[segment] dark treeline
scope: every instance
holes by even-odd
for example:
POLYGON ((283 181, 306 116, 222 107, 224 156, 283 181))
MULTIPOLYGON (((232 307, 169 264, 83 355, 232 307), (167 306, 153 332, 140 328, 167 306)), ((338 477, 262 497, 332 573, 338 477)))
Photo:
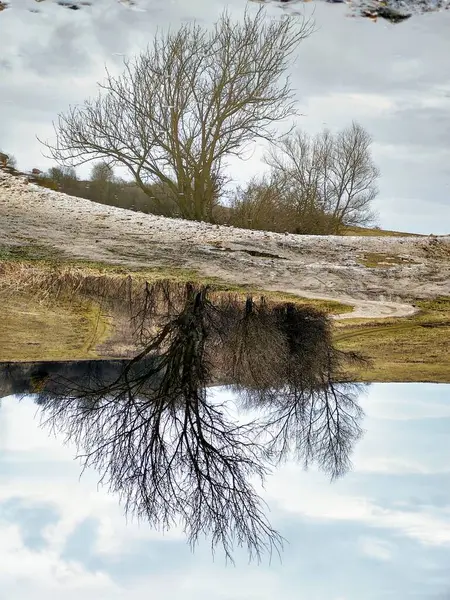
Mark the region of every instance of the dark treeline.
POLYGON ((113 169, 105 163, 99 163, 92 168, 89 180, 85 180, 78 178, 75 168, 59 167, 52 167, 46 172, 39 175, 37 183, 73 196, 85 198, 103 204, 140 212, 148 214, 157 214, 167 216, 177 216, 176 208, 164 195, 164 190, 162 186, 148 186, 152 189, 154 197, 163 197, 163 202, 158 204, 152 197, 152 193, 147 194, 134 183, 120 178, 115 175, 113 169))
MULTIPOLYGON (((51 361, 33 362, 10 362, 0 363, 0 398, 12 395, 21 396, 35 394, 45 389, 46 394, 58 395, 67 391, 68 382, 82 381, 84 386, 98 385, 104 387, 115 381, 130 360, 124 359, 104 360, 51 361)), ((142 361, 135 369, 146 369, 153 358, 151 357, 142 361)))
POLYGON ((150 214, 156 214, 168 216, 178 216, 175 205, 170 201, 164 193, 164 188, 158 185, 148 186, 151 191, 150 195, 145 193, 134 183, 120 178, 115 175, 113 169, 103 162, 98 163, 92 168, 89 179, 82 179, 78 175, 74 167, 52 167, 45 171, 35 168, 30 172, 26 173, 21 171, 17 168, 17 162, 14 156, 0 151, 0 169, 14 176, 24 176, 31 182, 55 191, 59 191, 72 196, 88 199, 95 202, 150 214), (162 199, 162 206, 152 199, 152 193, 162 199))

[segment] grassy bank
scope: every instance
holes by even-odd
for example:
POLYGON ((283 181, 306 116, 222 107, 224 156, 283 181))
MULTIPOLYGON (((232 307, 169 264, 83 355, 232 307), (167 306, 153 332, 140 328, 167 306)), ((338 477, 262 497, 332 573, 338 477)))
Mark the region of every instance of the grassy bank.
POLYGON ((118 357, 128 354, 133 347, 128 317, 111 307, 116 297, 126 303, 129 290, 142 288, 146 282, 152 283, 159 280, 167 280, 180 283, 193 282, 211 285, 217 293, 232 293, 244 299, 248 295, 259 296, 264 294, 269 302, 291 302, 310 305, 329 314, 336 314, 351 311, 353 307, 337 302, 322 300, 312 300, 281 292, 266 292, 254 286, 242 286, 229 284, 218 279, 203 277, 194 271, 169 267, 141 268, 128 268, 112 264, 70 259, 44 246, 19 246, 6 248, 0 246, 0 299, 3 309, 3 317, 0 323, 0 361, 67 360, 108 357, 118 357))
POLYGON ((399 319, 382 319, 374 320, 350 319, 336 324, 335 342, 340 349, 361 352, 370 359, 371 365, 363 369, 354 370, 352 374, 362 381, 383 382, 433 382, 450 383, 450 298, 445 297, 432 300, 415 302, 419 312, 411 317, 399 319))
POLYGON ((0 361, 68 360, 95 358, 100 357, 95 348, 109 336, 111 328, 109 320, 95 303, 79 301, 68 302, 62 301, 43 302, 30 294, 18 294, 13 297, 0 294, 2 309, 2 317, 0 321, 0 361))
POLYGON ((405 237, 412 237, 419 236, 422 234, 417 234, 397 231, 385 230, 378 228, 373 228, 354 226, 348 226, 343 228, 341 234, 345 236, 372 236, 405 237))
MULTIPOLYGON (((281 292, 266 292, 254 286, 240 286, 227 283, 216 278, 204 277, 195 271, 171 267, 130 268, 119 265, 72 259, 53 249, 42 246, 0 247, 0 299, 3 309, 3 317, 0 323, 0 360, 31 360, 74 359, 119 356, 130 350, 126 322, 127 318, 114 313, 109 306, 104 305, 96 291, 101 283, 111 296, 115 289, 123 289, 130 280, 137 287, 160 280, 166 280, 183 283, 189 281, 211 285, 219 293, 232 293, 242 297, 265 295, 269 302, 291 302, 310 305, 329 314, 338 314, 351 311, 352 307, 338 302, 308 299, 281 292), (89 294, 79 295, 80 285, 89 294)), ((370 365, 353 371, 352 376, 361 381, 405 381, 450 382, 450 298, 441 298, 433 300, 416 302, 419 313, 409 318, 393 319, 349 319, 335 322, 335 341, 339 348, 363 353, 370 361, 370 365)), ((385 257, 371 257, 371 262, 386 262, 385 257)))
POLYGON ((267 291, 260 287, 253 285, 239 285, 230 283, 215 277, 208 277, 193 269, 176 268, 171 266, 163 267, 137 267, 125 266, 112 262, 99 262, 73 258, 56 249, 44 245, 30 244, 19 246, 6 246, 0 244, 0 265, 9 265, 14 271, 14 264, 17 272, 22 268, 33 268, 42 272, 52 271, 60 274, 67 272, 77 273, 87 277, 106 277, 117 278, 131 276, 135 281, 152 282, 159 280, 167 280, 181 283, 191 281, 201 284, 210 285, 217 291, 227 293, 234 293, 244 298, 248 295, 258 296, 263 295, 270 301, 277 302, 293 302, 297 304, 308 304, 328 314, 339 314, 352 312, 353 306, 336 301, 319 299, 311 299, 280 291, 267 291))

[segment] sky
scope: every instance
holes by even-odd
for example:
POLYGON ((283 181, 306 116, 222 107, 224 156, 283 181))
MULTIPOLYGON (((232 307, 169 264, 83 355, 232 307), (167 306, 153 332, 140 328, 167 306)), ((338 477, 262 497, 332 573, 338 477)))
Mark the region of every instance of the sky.
MULTIPOLYGON (((296 61, 290 71, 298 108, 305 116, 298 118, 297 125, 312 135, 327 127, 335 132, 356 120, 372 134, 374 159, 381 172, 380 193, 373 207, 379 212, 379 223, 383 228, 430 234, 450 234, 450 70, 447 63, 450 50, 450 12, 426 14, 396 25, 380 20, 376 23, 362 18, 346 18, 348 7, 344 4, 310 2, 294 5, 293 10, 300 10, 315 20, 316 31, 301 44, 296 61)), ((0 12, 0 148, 16 156, 20 169, 47 168, 52 163, 42 156, 42 147, 35 138, 52 139, 52 121, 69 107, 97 94, 97 83, 105 76, 105 65, 113 74, 121 72, 123 58, 117 54, 132 55, 146 46, 157 28, 177 27, 185 21, 195 19, 207 26, 216 20, 225 6, 239 19, 246 5, 245 0, 140 0, 135 10, 127 8, 115 0, 95 0, 92 7, 77 11, 68 10, 49 2, 36 4, 35 0, 12 0, 10 9, 0 12), (28 12, 28 7, 39 8, 39 13, 28 12)), ((233 159, 227 168, 234 184, 242 184, 265 168, 261 160, 264 148, 258 143, 248 161, 233 159)), ((285 9, 271 5, 267 7, 268 18, 278 18, 285 9)), ((248 2, 249 10, 256 10, 259 4, 248 2)), ((88 175, 89 167, 79 170, 80 176, 88 175)))
MULTIPOLYGON (((161 598, 172 600, 270 600, 274 598, 320 600, 434 600, 450 598, 450 470, 448 462, 448 444, 450 432, 450 386, 434 384, 373 384, 359 400, 366 414, 363 424, 365 434, 353 452, 353 470, 334 484, 314 468, 307 472, 294 463, 287 463, 268 479, 263 497, 270 507, 270 521, 288 541, 281 558, 249 565, 243 555, 236 554, 236 566, 226 565, 220 557, 213 559, 206 541, 192 554, 180 530, 163 535, 142 524, 125 520, 117 498, 97 486, 98 475, 90 470, 81 475, 74 449, 40 427, 32 399, 3 398, 0 409, 0 599, 46 600, 50 597, 72 600, 109 600, 161 598)), ((222 399, 230 392, 215 390, 222 399)))

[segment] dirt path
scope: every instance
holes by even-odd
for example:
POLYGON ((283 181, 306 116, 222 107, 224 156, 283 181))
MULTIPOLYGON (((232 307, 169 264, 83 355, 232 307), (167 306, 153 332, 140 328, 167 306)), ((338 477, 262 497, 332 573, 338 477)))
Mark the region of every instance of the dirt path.
POLYGON ((414 312, 413 299, 450 295, 450 236, 398 237, 309 236, 287 235, 238 229, 153 216, 98 204, 28 184, 23 180, 0 172, 0 245, 40 244, 53 247, 74 257, 134 266, 192 268, 205 275, 219 277, 229 282, 255 284, 265 289, 292 292, 303 296, 336 300, 354 305, 356 311, 343 317, 378 317, 407 316, 414 312), (364 264, 368 260, 378 262, 377 268, 367 268, 364 264), (383 254, 393 265, 383 264, 383 254))
MULTIPOLYGON (((340 320, 346 319, 361 318, 391 318, 411 316, 419 311, 411 304, 400 302, 393 302, 377 300, 366 300, 354 298, 344 294, 337 296, 327 296, 321 295, 320 298, 326 300, 336 300, 342 303, 352 305, 354 308, 352 312, 343 313, 339 315, 333 317, 340 320)), ((311 298, 318 298, 318 294, 310 294, 292 289, 287 289, 287 291, 311 298)))

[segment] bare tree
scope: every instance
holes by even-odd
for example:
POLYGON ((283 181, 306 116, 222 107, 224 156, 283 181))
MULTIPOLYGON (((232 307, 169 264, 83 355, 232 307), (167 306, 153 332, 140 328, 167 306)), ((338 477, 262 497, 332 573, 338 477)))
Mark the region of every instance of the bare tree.
POLYGON ((113 167, 109 161, 102 160, 97 162, 91 167, 89 187, 89 196, 97 202, 100 202, 106 204, 111 204, 115 197, 117 197, 117 184, 113 167))
POLYGON ((287 213, 281 205, 281 198, 276 179, 263 174, 262 176, 256 176, 250 179, 244 187, 237 187, 233 196, 231 197, 229 219, 232 224, 238 227, 260 230, 287 231, 292 221, 292 215, 287 213))
POLYGON ((103 160, 104 161, 99 161, 94 164, 91 170, 90 177, 90 181, 106 182, 110 182, 114 181, 115 177, 114 170, 112 166, 108 162, 103 160))
MULTIPOLYGON (((354 384, 330 381, 313 387, 301 387, 287 386, 276 395, 272 395, 269 402, 259 409, 261 413, 259 423, 255 430, 257 438, 265 449, 267 458, 276 464, 289 459, 303 463, 305 470, 314 463, 333 480, 347 473, 352 467, 351 456, 355 443, 363 434, 360 424, 363 416, 363 412, 357 400, 362 387, 354 384)), ((253 407, 247 397, 246 407, 253 407)))
POLYGON ((255 177, 243 188, 238 188, 231 201, 229 220, 234 226, 260 230, 268 230, 280 232, 290 232, 300 234, 326 234, 332 231, 332 216, 326 213, 322 206, 316 190, 311 184, 302 188, 299 184, 288 180, 281 171, 272 170, 270 174, 255 177))
POLYGON ((183 217, 199 220, 212 220, 213 209, 224 180, 223 169, 226 159, 232 155, 241 157, 247 145, 257 139, 273 140, 276 136, 273 124, 296 114, 289 78, 282 82, 292 54, 312 30, 311 22, 289 16, 279 21, 268 21, 263 6, 255 15, 246 10, 243 20, 233 21, 225 11, 211 30, 191 23, 182 26, 178 31, 157 34, 152 45, 132 61, 126 60, 123 75, 115 78, 108 73, 97 98, 85 101, 84 106, 70 108, 68 113, 60 115, 55 129, 56 144, 44 143, 52 157, 62 163, 82 164, 92 159, 107 158, 127 167, 140 188, 150 195, 149 183, 164 183, 183 217))
POLYGON ((261 390, 266 390, 275 385, 279 384, 280 374, 286 361, 287 351, 285 337, 278 327, 275 319, 264 298, 257 304, 252 297, 247 297, 244 308, 237 311, 228 319, 229 323, 226 344, 222 345, 221 365, 226 379, 233 382, 234 387, 257 388, 261 390))
POLYGON ((46 175, 52 179, 56 182, 61 183, 67 181, 73 182, 77 182, 78 178, 76 172, 76 170, 72 167, 52 167, 48 169, 46 175))
POLYGON ((300 130, 287 135, 278 144, 271 147, 265 158, 267 163, 277 175, 278 181, 282 182, 281 191, 287 202, 296 207, 300 216, 315 207, 323 213, 329 216, 330 233, 338 233, 343 226, 372 224, 376 216, 372 209, 372 203, 378 192, 376 185, 379 173, 370 153, 371 137, 363 127, 353 121, 351 126, 334 135, 327 130, 312 138, 300 130))
POLYGON ((9 167, 13 168, 13 169, 17 167, 17 162, 15 157, 11 154, 8 155, 0 150, 0 167, 9 167))
POLYGON ((349 362, 363 362, 359 355, 340 352, 333 347, 331 325, 326 315, 309 307, 299 308, 288 302, 272 308, 272 321, 277 331, 284 337, 285 351, 282 361, 273 361, 269 368, 271 375, 270 385, 264 385, 268 377, 262 377, 260 386, 258 376, 243 386, 238 380, 232 387, 244 402, 244 406, 256 410, 261 414, 260 421, 254 430, 268 457, 277 464, 288 457, 303 462, 306 469, 313 461, 334 479, 346 473, 351 467, 350 456, 355 443, 362 435, 360 424, 363 413, 356 400, 362 388, 346 380, 341 368, 349 362))
POLYGON ((80 183, 75 169, 72 167, 63 166, 63 167, 54 166, 49 168, 46 173, 39 177, 41 183, 49 182, 53 188, 71 195, 79 195, 80 183))

